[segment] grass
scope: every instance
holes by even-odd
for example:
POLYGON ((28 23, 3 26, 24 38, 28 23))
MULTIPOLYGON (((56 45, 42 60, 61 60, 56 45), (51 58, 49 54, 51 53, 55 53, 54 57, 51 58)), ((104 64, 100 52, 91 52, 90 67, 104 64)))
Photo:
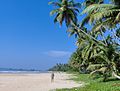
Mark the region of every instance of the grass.
POLYGON ((75 88, 69 89, 58 89, 55 91, 120 91, 120 80, 118 80, 114 78, 110 78, 109 81, 106 82, 102 82, 102 79, 91 79, 88 74, 82 74, 74 73, 76 77, 77 78, 70 78, 73 80, 79 82, 84 82, 86 85, 82 87, 75 88))

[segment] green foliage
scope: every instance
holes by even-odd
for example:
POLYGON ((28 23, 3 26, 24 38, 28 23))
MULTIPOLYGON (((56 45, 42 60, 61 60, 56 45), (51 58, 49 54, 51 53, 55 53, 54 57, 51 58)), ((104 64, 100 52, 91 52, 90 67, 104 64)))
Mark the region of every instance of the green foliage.
MULTIPOLYGON (((91 31, 95 32, 95 33, 100 31, 103 30, 105 31, 109 29, 110 30, 112 29, 117 30, 119 29, 120 15, 120 4, 117 3, 120 3, 119 1, 115 0, 113 0, 113 3, 112 4, 108 4, 104 3, 102 4, 96 3, 98 4, 94 3, 86 7, 82 12, 82 14, 86 14, 86 16, 83 20, 81 24, 81 26, 85 26, 84 25, 89 23, 89 24, 93 26, 91 31)), ((120 39, 116 36, 118 31, 114 31, 113 33, 111 31, 111 34, 113 34, 112 36, 114 36, 114 40, 115 39, 119 40, 120 39)))
POLYGON ((102 65, 100 64, 92 64, 88 66, 86 70, 91 72, 98 69, 102 67, 102 65))
POLYGON ((120 73, 120 35, 119 29, 120 31, 120 24, 119 26, 120 20, 120 1, 118 0, 112 0, 112 4, 106 3, 102 0, 84 0, 84 3, 85 7, 83 7, 83 11, 80 13, 85 15, 85 17, 81 23, 82 24, 78 24, 77 13, 78 12, 79 14, 78 6, 80 5, 79 3, 75 3, 74 0, 60 0, 60 2, 53 2, 49 4, 53 4, 58 7, 58 8, 52 11, 51 14, 57 14, 54 21, 60 23, 61 26, 64 20, 68 29, 68 32, 70 32, 70 36, 74 34, 77 36, 77 45, 78 47, 76 51, 72 54, 70 59, 69 62, 70 67, 71 67, 75 70, 80 72, 85 73, 89 71, 91 74, 92 75, 98 75, 103 78, 103 81, 105 81, 110 78, 113 74, 116 78, 120 78, 120 76, 118 76, 118 73, 120 73), (93 29, 89 30, 88 28, 86 28, 85 24, 89 25, 93 29))
POLYGON ((63 71, 64 72, 72 70, 70 66, 68 64, 64 64, 58 63, 60 64, 57 64, 48 70, 49 71, 63 71))
POLYGON ((80 67, 81 63, 82 65, 82 60, 83 60, 81 56, 81 52, 78 48, 78 50, 75 51, 77 52, 74 52, 71 56, 69 60, 69 64, 75 71, 79 71, 80 67))
POLYGON ((77 14, 79 11, 78 7, 79 9, 81 6, 81 4, 79 3, 75 3, 74 0, 61 0, 57 2, 49 2, 49 4, 52 4, 58 8, 53 10, 50 12, 51 15, 56 14, 56 16, 54 20, 55 23, 58 22, 60 23, 61 26, 64 20, 66 24, 66 26, 68 26, 72 23, 76 23, 77 21, 77 14))

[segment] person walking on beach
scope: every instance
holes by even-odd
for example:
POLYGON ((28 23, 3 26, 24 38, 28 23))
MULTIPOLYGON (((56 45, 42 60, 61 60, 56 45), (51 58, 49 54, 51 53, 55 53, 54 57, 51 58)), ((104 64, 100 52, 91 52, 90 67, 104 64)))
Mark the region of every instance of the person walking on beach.
POLYGON ((55 81, 54 80, 54 73, 52 71, 51 78, 51 82, 55 81))

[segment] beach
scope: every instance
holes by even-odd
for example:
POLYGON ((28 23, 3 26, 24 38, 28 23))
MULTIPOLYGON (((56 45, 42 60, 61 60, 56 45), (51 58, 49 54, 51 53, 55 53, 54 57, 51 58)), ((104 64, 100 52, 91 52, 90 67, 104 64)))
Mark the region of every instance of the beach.
POLYGON ((11 73, 3 74, 5 73, 0 74, 0 91, 48 91, 50 90, 55 91, 55 89, 68 88, 79 87, 83 85, 81 83, 77 83, 71 80, 69 80, 72 75, 69 74, 56 72, 55 75, 55 77, 54 82, 51 82, 51 73, 38 73, 34 74, 36 73, 32 74, 33 73, 25 74, 26 73, 18 74, 20 73, 14 74, 9 74, 11 73))

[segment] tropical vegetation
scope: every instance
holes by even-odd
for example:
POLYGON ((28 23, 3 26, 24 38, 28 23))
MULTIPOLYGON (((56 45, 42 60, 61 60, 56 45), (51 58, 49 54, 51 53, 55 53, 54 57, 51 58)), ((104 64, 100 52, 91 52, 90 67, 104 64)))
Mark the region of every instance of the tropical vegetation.
POLYGON ((71 67, 72 66, 67 65, 69 64, 64 64, 58 63, 56 65, 49 69, 47 70, 50 71, 59 71, 66 72, 71 70, 72 71, 73 71, 71 67))
POLYGON ((109 78, 113 76, 118 79, 120 79, 120 75, 119 77, 120 71, 120 0, 107 0, 109 1, 103 0, 84 0, 77 3, 73 0, 58 0, 58 2, 51 2, 48 4, 52 4, 56 6, 56 9, 51 11, 51 15, 56 14, 54 22, 59 22, 61 26, 64 21, 67 27, 67 33, 68 31, 70 35, 75 35, 77 43, 76 44, 77 48, 78 47, 74 53, 71 56, 68 64, 74 69, 79 72, 82 73, 87 73, 91 75, 91 77, 96 78, 103 78, 103 81, 108 81, 109 78), (82 21, 80 19, 81 17, 82 21))

